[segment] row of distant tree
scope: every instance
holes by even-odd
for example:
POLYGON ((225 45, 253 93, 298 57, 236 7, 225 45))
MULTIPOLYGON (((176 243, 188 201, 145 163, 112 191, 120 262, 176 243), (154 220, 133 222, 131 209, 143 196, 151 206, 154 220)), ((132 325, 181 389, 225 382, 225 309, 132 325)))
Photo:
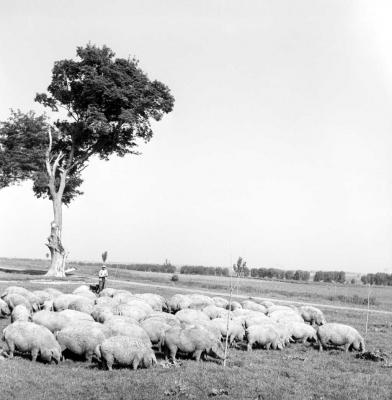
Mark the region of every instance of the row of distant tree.
POLYGON ((376 274, 371 273, 361 276, 361 280, 364 284, 392 286, 392 274, 383 273, 379 272, 381 273, 374 273, 376 274))
MULTIPOLYGON (((236 264, 233 265, 233 269, 236 275, 240 277, 247 277, 273 279, 286 280, 305 281, 309 281, 311 276, 309 271, 301 270, 284 270, 276 268, 248 268, 243 260, 239 259, 236 264)), ((195 266, 183 266, 180 270, 180 274, 197 274, 206 275, 229 276, 229 272, 228 268, 195 266)), ((317 271, 313 277, 313 282, 331 282, 344 283, 346 280, 346 275, 344 271, 317 271)), ((392 274, 390 277, 392 286, 392 274)))
POLYGON ((180 274, 191 274, 204 275, 225 276, 229 276, 230 270, 229 272, 229 268, 219 267, 194 266, 189 266, 185 265, 180 268, 180 274))
MULTIPOLYGON (((236 264, 233 265, 233 269, 236 275, 240 277, 248 277, 270 279, 305 281, 309 281, 311 276, 309 271, 301 270, 286 270, 275 268, 248 268, 242 258, 239 258, 236 264)), ((179 269, 181 274, 195 274, 204 275, 229 276, 229 268, 196 266, 183 266, 179 269)), ((346 275, 344 271, 317 271, 313 277, 313 281, 318 282, 331 282, 344 283, 346 280, 346 275)))
POLYGON ((314 282, 321 282, 319 281, 326 282, 330 282, 345 283, 346 279, 346 275, 344 271, 317 271, 314 276, 313 279, 314 282))
MULTIPOLYGON (((154 272, 175 273, 177 268, 169 263, 165 262, 164 264, 129 264, 113 263, 107 264, 110 268, 131 270, 147 272, 154 272)), ((87 266, 97 267, 97 263, 81 262, 72 262, 72 264, 80 267, 87 266)))
MULTIPOLYGON (((226 267, 213 267, 184 265, 178 269, 167 260, 163 264, 128 264, 110 263, 109 267, 114 268, 150 272, 174 273, 199 275, 222 276, 230 276, 230 269, 226 267)), ((240 277, 249 277, 267 279, 289 280, 300 281, 310 281, 310 272, 302 270, 286 270, 275 268, 248 268, 245 261, 241 258, 233 266, 234 273, 240 277)), ((346 283, 346 275, 344 271, 317 271, 313 277, 313 282, 327 282, 346 283)), ((371 273, 361 276, 361 283, 366 284, 392 286, 392 274, 384 273, 371 273)), ((81 267, 84 265, 97 266, 97 263, 81 262, 72 262, 81 267)))
POLYGON ((310 275, 309 271, 297 270, 285 270, 274 268, 253 268, 250 272, 250 277, 261 278, 276 279, 285 280, 283 279, 290 280, 307 281, 310 279, 310 275))

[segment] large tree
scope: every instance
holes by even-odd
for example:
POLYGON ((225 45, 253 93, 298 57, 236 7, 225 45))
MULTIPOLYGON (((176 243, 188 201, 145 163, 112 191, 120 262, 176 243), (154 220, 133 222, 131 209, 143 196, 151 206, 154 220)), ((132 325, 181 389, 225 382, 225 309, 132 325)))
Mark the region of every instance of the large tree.
POLYGON ((32 180, 35 196, 49 198, 52 203, 54 218, 47 243, 51 256, 51 264, 47 276, 64 276, 66 252, 61 241, 62 227, 62 204, 67 205, 82 192, 78 189, 83 181, 81 173, 93 155, 107 161, 111 155, 123 156, 127 154, 138 154, 136 149, 140 139, 146 142, 152 138, 151 120, 159 120, 173 109, 174 99, 167 86, 156 80, 151 80, 140 68, 136 59, 115 58, 113 51, 104 45, 100 48, 90 44, 77 48, 77 60, 67 59, 55 62, 51 82, 46 93, 36 95, 35 100, 49 109, 52 118, 32 112, 25 113, 12 111, 9 119, 0 125, 0 188, 26 180, 32 180))

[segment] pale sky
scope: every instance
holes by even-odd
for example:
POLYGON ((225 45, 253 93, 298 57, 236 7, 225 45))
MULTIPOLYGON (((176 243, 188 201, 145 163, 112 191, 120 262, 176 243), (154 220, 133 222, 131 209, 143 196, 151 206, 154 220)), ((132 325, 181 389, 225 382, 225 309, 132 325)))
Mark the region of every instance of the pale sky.
MULTIPOLYGON (((55 60, 74 57, 76 47, 90 42, 111 47, 119 57, 136 56, 149 76, 168 85, 176 99, 174 111, 155 126, 155 135, 149 144, 140 146, 143 156, 92 162, 84 172, 83 194, 64 210, 64 244, 71 259, 98 261, 102 251, 109 250, 109 261, 162 263, 166 258, 175 264, 229 265, 241 254, 251 267, 269 267, 315 269, 342 269, 347 271, 372 272, 392 269, 392 59, 392 5, 389 1, 301 0, 115 1, 16 1, 0 4, 0 120, 7 119, 10 108, 43 111, 33 100, 36 92, 43 92, 50 82, 50 72, 55 60)), ((52 209, 49 200, 35 199, 30 183, 0 191, 0 256, 45 258, 52 209)))

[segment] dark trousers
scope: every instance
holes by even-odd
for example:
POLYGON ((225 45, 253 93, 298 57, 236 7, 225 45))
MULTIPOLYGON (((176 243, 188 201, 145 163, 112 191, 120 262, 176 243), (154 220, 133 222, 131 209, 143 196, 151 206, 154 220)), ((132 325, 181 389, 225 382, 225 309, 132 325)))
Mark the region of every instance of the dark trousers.
POLYGON ((99 281, 99 291, 97 292, 101 292, 105 287, 105 278, 100 278, 99 281))

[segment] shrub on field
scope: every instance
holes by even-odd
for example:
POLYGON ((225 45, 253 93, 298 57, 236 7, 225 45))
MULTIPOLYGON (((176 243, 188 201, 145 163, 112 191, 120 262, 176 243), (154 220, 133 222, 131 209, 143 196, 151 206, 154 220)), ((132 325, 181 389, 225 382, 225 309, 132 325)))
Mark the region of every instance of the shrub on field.
POLYGON ((176 274, 175 274, 171 276, 171 281, 175 282, 179 281, 179 276, 176 274))

